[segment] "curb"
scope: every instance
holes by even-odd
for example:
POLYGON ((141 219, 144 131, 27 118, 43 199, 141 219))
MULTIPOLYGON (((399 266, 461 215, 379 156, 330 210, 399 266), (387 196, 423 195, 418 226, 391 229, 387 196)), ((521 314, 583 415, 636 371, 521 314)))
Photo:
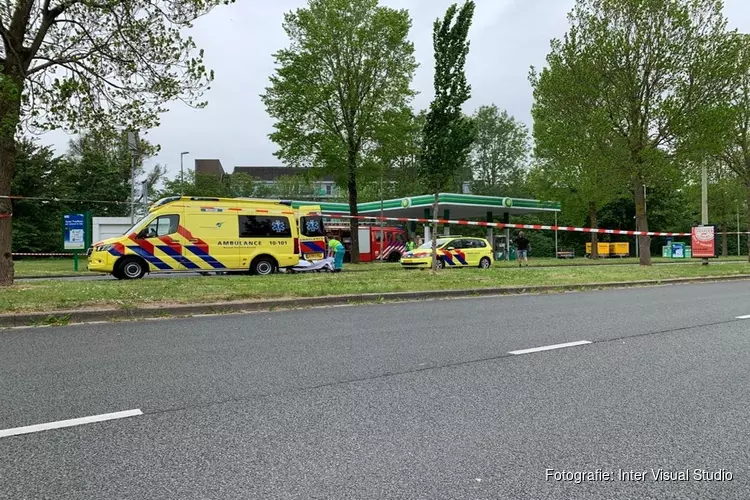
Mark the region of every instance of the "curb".
POLYGON ((406 301, 432 299, 445 299, 490 296, 551 293, 557 292, 594 290, 697 283, 750 280, 750 274, 739 275, 628 281, 622 282, 500 287, 471 289, 376 293, 255 301, 235 301, 219 303, 190 304, 161 307, 149 306, 135 309, 117 309, 65 310, 11 314, 0 314, 0 328, 27 326, 64 325, 71 323, 106 322, 217 314, 266 311, 340 305, 357 305, 361 303, 377 303, 395 301, 406 301))

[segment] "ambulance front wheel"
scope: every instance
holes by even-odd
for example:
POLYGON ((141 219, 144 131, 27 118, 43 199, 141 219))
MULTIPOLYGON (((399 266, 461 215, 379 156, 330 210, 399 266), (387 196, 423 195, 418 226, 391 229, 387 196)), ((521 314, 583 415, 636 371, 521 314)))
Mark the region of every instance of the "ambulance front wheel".
POLYGON ((256 275, 269 275, 273 273, 277 268, 277 264, 273 258, 269 257, 261 256, 263 257, 258 257, 251 263, 250 270, 251 274, 256 275))
POLYGON ((146 273, 147 269, 145 263, 140 259, 133 257, 128 257, 119 262, 116 271, 112 274, 119 279, 141 279, 146 273))

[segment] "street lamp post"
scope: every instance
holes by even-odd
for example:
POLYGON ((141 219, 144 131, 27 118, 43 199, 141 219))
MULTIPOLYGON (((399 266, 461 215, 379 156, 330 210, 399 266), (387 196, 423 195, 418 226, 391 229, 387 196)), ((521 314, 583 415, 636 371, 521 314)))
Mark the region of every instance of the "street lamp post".
POLYGON ((182 152, 180 155, 180 180, 181 184, 180 188, 181 192, 180 194, 183 195, 184 193, 184 174, 183 163, 183 159, 185 155, 190 154, 189 152, 182 152))

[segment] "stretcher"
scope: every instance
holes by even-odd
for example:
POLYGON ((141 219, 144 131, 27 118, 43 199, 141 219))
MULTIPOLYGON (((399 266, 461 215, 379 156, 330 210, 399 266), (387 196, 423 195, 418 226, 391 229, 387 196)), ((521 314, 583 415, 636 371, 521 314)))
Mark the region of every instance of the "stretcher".
POLYGON ((322 260, 314 261, 300 260, 297 266, 290 268, 289 271, 293 273, 300 272, 333 272, 334 268, 334 257, 329 257, 322 260))

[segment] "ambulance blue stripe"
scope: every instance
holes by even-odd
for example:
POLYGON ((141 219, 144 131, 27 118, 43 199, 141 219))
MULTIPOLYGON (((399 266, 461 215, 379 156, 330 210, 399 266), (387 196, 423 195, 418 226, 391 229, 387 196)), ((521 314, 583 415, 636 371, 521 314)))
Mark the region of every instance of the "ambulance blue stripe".
POLYGON ((443 253, 442 258, 444 261, 445 262, 452 266, 455 266, 455 262, 453 260, 451 255, 447 255, 444 254, 443 253))
POLYGON ((170 246, 165 245, 163 246, 158 246, 158 248, 171 257, 179 263, 185 267, 189 269, 200 269, 200 266, 194 263, 185 257, 180 254, 177 250, 170 246))
POLYGON ((455 255, 456 259, 458 259, 459 262, 464 265, 467 265, 467 263, 465 259, 459 255, 455 255))
POLYGON ((130 249, 150 263, 156 267, 161 270, 173 270, 173 268, 169 265, 157 257, 148 253, 147 251, 139 246, 128 246, 129 250, 130 249))
POLYGON ((185 246, 185 247, 208 264, 217 269, 225 269, 226 267, 221 263, 198 247, 196 246, 185 246))
POLYGON ((306 241, 301 243, 303 244, 311 248, 312 248, 312 252, 308 252, 310 253, 315 252, 323 252, 324 250, 318 243, 311 241, 306 241))

